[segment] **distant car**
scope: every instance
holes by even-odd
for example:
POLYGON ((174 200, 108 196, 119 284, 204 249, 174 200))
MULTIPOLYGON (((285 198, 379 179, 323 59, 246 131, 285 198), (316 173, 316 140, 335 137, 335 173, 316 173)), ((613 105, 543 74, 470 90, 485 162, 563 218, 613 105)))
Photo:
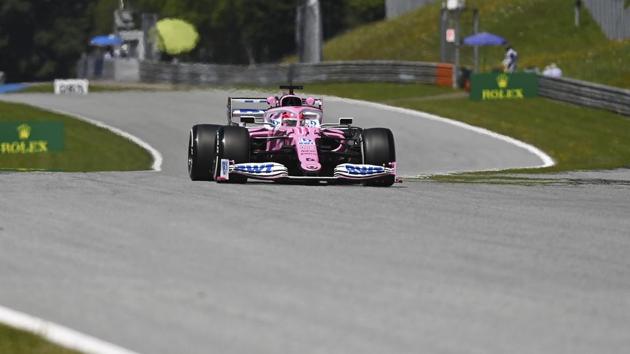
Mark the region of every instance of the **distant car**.
POLYGON ((281 86, 281 90, 289 90, 288 94, 266 98, 229 97, 227 107, 228 125, 201 124, 193 126, 190 132, 188 150, 188 170, 191 180, 244 183, 250 178, 255 179, 279 181, 304 181, 353 182, 373 186, 391 186, 396 180, 396 162, 394 138, 391 130, 384 128, 364 129, 352 126, 353 118, 341 118, 333 124, 323 123, 323 100, 311 97, 301 98, 293 93, 302 86, 281 86), (234 108, 236 102, 250 108, 234 108), (258 104, 258 108, 251 107, 258 104))

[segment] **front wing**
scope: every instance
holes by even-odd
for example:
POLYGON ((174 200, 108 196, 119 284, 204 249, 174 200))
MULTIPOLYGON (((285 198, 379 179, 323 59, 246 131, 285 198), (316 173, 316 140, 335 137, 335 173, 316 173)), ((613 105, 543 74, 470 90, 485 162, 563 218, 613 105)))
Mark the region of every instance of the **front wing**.
POLYGON ((220 164, 220 170, 216 180, 225 181, 229 180, 229 175, 233 173, 242 175, 249 178, 267 180, 278 180, 282 179, 297 180, 349 180, 358 181, 371 180, 391 175, 396 176, 396 162, 387 163, 388 167, 382 166, 363 164, 352 164, 346 163, 335 166, 333 177, 317 176, 290 176, 287 167, 281 164, 273 162, 253 163, 243 163, 237 164, 227 159, 221 159, 220 164))

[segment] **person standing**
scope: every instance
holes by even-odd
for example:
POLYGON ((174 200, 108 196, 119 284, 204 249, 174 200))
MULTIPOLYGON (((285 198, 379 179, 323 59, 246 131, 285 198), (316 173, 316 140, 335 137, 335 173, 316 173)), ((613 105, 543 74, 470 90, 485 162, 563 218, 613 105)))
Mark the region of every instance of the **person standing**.
POLYGON ((509 45, 506 49, 505 57, 503 61, 504 71, 507 73, 513 73, 517 70, 518 53, 510 46, 509 45))
POLYGON ((551 77, 562 77, 562 70, 558 67, 556 63, 552 63, 546 67, 543 71, 542 75, 544 76, 551 77))

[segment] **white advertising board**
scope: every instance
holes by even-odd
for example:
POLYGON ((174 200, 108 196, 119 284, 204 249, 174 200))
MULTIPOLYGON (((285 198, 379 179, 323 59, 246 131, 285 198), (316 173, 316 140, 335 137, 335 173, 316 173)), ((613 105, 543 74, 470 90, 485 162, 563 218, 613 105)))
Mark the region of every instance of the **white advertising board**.
POLYGON ((54 92, 56 95, 67 94, 77 94, 84 95, 89 93, 89 81, 84 79, 70 79, 66 80, 56 79, 54 82, 54 92))

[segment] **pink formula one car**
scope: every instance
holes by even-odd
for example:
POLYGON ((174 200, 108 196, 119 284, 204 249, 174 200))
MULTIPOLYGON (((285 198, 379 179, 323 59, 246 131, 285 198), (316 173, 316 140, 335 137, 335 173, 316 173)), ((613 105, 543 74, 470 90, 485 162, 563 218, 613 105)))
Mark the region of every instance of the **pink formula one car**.
POLYGON ((364 129, 352 126, 352 118, 339 118, 337 123, 329 124, 323 123, 322 99, 297 97, 294 93, 294 89, 303 89, 298 86, 280 86, 290 92, 279 97, 259 98, 228 98, 228 124, 224 126, 205 124, 196 125, 191 129, 188 150, 188 169, 191 180, 243 183, 249 178, 278 181, 300 180, 305 181, 351 182, 374 186, 391 186, 396 180, 396 163, 394 139, 391 130, 384 128, 364 129), (233 103, 237 103, 250 108, 234 108, 233 103), (266 106, 263 110, 260 105, 266 106))

